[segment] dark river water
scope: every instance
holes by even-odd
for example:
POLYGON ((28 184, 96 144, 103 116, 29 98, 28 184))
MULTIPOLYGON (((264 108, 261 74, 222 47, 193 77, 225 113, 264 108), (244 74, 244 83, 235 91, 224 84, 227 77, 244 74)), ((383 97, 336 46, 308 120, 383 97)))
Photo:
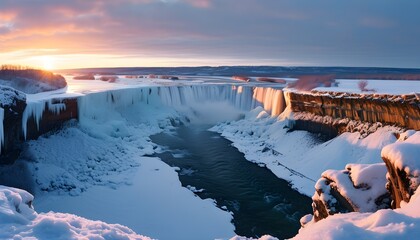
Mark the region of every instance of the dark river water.
POLYGON ((208 198, 216 200, 218 207, 233 212, 235 231, 238 235, 250 237, 258 237, 267 234, 283 239, 296 235, 300 226, 299 220, 302 216, 311 212, 311 199, 292 189, 287 181, 278 178, 270 171, 246 160, 243 154, 233 147, 230 142, 222 137, 217 133, 207 131, 208 126, 196 126, 181 126, 172 134, 162 133, 151 137, 153 142, 167 148, 165 152, 156 155, 169 165, 180 168, 178 173, 183 186, 191 186, 204 191, 195 193, 203 199, 208 198))

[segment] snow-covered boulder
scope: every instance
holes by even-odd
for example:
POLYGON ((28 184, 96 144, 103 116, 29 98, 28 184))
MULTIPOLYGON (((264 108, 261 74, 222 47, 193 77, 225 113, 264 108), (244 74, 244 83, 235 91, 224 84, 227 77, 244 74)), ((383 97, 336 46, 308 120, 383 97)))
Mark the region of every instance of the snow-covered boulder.
POLYGON ((388 170, 387 178, 388 180, 387 187, 391 194, 393 199, 392 208, 399 208, 402 201, 409 202, 412 196, 420 183, 420 132, 416 131, 407 131, 399 137, 399 140, 395 143, 388 145, 383 148, 381 153, 383 161, 384 161, 388 170))
MULTIPOLYGON (((389 208, 390 199, 387 191, 385 187, 386 183, 386 174, 387 170, 384 163, 376 164, 347 164, 344 170, 329 170, 325 171, 315 185, 316 191, 312 198, 313 202, 314 221, 318 221, 336 213, 357 212, 373 212, 379 209, 389 208)), ((300 222, 304 225, 308 221, 307 217, 300 222)))
POLYGON ((99 221, 94 221, 90 220, 70 214, 49 212, 50 213, 37 213, 32 206, 33 196, 24 190, 2 186, 0 186, 0 239, 136 239, 147 240, 151 238, 139 235, 127 227, 117 224, 109 224, 99 221))

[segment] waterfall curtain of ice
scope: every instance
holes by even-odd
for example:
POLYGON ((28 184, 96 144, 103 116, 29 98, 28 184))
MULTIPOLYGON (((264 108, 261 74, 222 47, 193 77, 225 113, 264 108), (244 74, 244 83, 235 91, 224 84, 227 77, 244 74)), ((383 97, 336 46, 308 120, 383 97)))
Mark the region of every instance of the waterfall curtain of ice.
MULTIPOLYGON (((235 111, 240 112, 246 112, 251 110, 258 106, 262 107, 273 116, 279 115, 285 109, 285 102, 282 90, 266 87, 219 85, 164 86, 146 87, 142 87, 122 89, 93 93, 78 97, 78 101, 79 119, 81 122, 85 119, 105 119, 109 118, 110 110, 127 111, 136 106, 140 108, 147 106, 157 108, 169 108, 186 113, 200 115, 204 118, 218 117, 217 120, 227 117, 235 111)), ((32 117, 36 120, 38 128, 44 112, 48 109, 51 112, 58 114, 67 107, 61 102, 55 103, 50 99, 33 102, 28 102, 27 106, 23 115, 22 125, 24 136, 26 136, 28 120, 32 117)), ((146 110, 140 113, 146 116, 146 110)), ((54 102, 58 102, 56 98, 54 102)))

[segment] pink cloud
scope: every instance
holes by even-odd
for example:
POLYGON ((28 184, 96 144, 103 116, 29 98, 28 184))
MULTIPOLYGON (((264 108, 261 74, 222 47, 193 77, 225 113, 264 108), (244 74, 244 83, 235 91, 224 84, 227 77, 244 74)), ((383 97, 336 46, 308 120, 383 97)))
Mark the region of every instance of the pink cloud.
POLYGON ((203 8, 209 8, 211 5, 211 0, 184 0, 188 3, 194 6, 194 7, 203 8))

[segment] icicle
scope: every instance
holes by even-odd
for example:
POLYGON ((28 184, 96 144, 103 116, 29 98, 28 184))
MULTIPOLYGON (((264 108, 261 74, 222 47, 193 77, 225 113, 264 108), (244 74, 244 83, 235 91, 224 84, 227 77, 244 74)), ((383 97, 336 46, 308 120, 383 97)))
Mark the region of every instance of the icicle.
POLYGON ((22 128, 25 140, 26 140, 27 134, 27 127, 28 121, 31 116, 33 116, 35 120, 37 125, 37 129, 39 129, 39 124, 46 105, 45 101, 41 101, 37 102, 28 102, 26 107, 23 113, 22 120, 22 128))
POLYGON ((37 126, 37 130, 39 130, 39 125, 42 118, 42 116, 47 107, 49 111, 56 115, 59 115, 62 111, 66 109, 66 105, 60 101, 61 102, 55 103, 52 102, 58 100, 50 99, 48 100, 43 100, 31 102, 27 102, 27 105, 23 113, 22 120, 22 128, 25 140, 26 140, 27 136, 27 128, 28 122, 31 116, 34 117, 37 126))

